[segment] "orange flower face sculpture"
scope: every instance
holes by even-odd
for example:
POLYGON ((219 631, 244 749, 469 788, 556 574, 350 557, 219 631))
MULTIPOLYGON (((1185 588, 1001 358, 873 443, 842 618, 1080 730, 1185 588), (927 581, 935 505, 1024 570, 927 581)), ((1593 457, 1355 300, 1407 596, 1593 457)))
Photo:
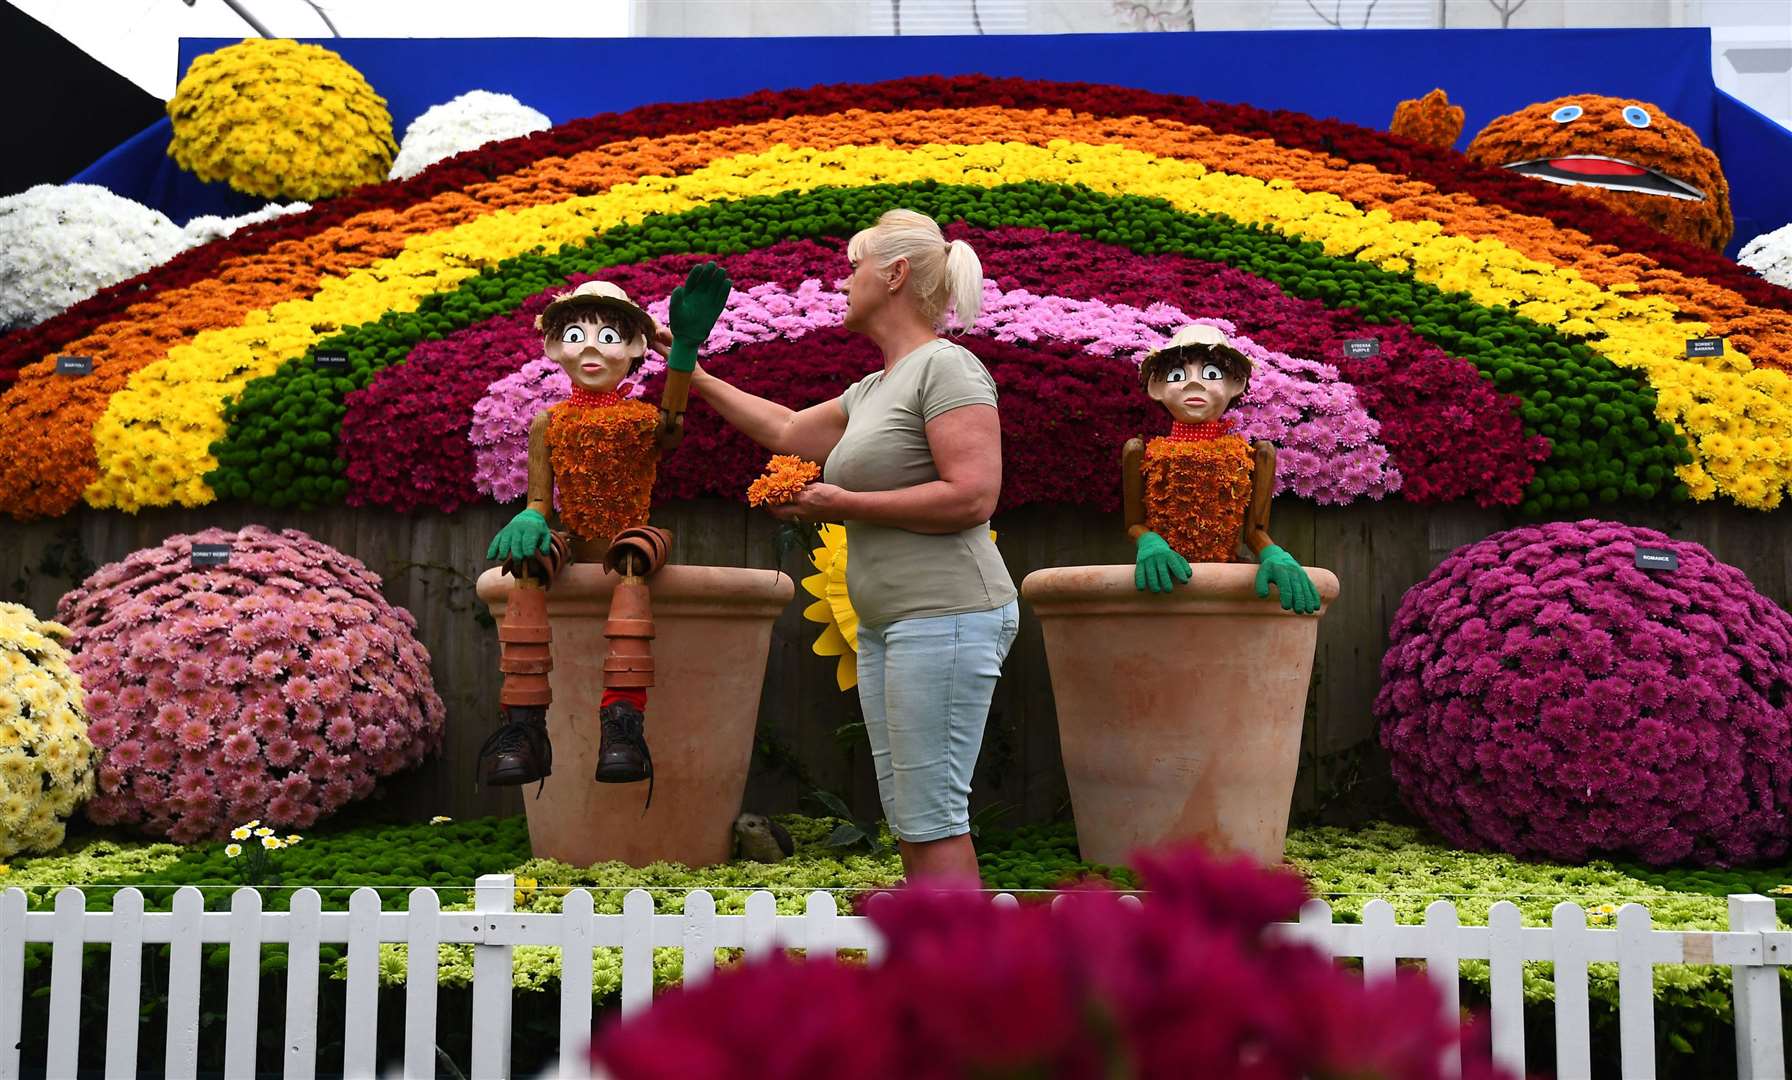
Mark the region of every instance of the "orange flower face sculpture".
POLYGON ((1485 126, 1466 149, 1467 156, 1481 164, 1506 168, 1549 182, 1569 186, 1574 193, 1598 200, 1613 209, 1634 216, 1675 238, 1721 252, 1734 230, 1727 183, 1718 160, 1690 128, 1669 117, 1652 103, 1590 94, 1561 97, 1497 118, 1485 126))

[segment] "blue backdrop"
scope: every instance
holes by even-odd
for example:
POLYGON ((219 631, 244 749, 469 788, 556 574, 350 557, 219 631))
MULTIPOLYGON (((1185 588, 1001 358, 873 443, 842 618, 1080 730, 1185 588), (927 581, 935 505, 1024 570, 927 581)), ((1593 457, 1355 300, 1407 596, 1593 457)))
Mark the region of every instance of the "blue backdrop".
MULTIPOLYGON (((728 97, 761 90, 931 74, 982 74, 1107 83, 1299 111, 1385 130, 1397 102, 1442 86, 1467 115, 1462 144, 1493 117, 1563 94, 1590 92, 1647 100, 1693 128, 1726 164, 1740 242, 1792 220, 1792 134, 1717 89, 1711 77, 1709 31, 1697 28, 1622 30, 1285 31, 981 37, 678 39, 319 39, 355 66, 388 101, 398 135, 422 110, 473 88, 510 93, 557 122, 649 103, 728 97)), ((243 213, 262 202, 183 174, 166 156, 170 130, 163 119, 76 176, 156 207, 182 223, 198 213, 243 213)), ((195 56, 230 43, 223 39, 190 39, 180 43, 182 72, 195 56)))

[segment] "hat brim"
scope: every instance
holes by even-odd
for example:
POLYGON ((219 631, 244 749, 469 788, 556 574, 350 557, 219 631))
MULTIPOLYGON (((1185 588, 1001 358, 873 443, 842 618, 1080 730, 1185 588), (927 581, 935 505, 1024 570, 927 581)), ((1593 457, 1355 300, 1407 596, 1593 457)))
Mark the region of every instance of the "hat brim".
POLYGON ((1195 343, 1166 347, 1147 354, 1142 363, 1152 362, 1161 357, 1170 357, 1186 354, 1192 356, 1197 353, 1208 353, 1218 350, 1236 358, 1246 372, 1254 372, 1254 363, 1250 357, 1230 345, 1215 343, 1195 343))
MULTIPOLYGON (((536 318, 536 329, 543 329, 557 312, 573 306, 588 306, 624 315, 625 321, 634 320, 650 328, 656 325, 655 321, 645 309, 629 301, 605 296, 584 295, 562 297, 551 302, 536 318)), ((651 338, 651 329, 647 335, 651 338)))

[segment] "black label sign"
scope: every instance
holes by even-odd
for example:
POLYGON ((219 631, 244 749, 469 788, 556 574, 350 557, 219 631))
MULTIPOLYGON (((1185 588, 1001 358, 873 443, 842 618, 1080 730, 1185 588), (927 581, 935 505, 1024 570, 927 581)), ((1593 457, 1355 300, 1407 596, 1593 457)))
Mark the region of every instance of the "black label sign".
POLYGON ((315 354, 315 363, 317 367, 346 368, 349 363, 349 358, 345 351, 320 351, 315 354))
POLYGON ((1676 553, 1667 550, 1642 547, 1636 547, 1635 552, 1635 565, 1639 568, 1648 570, 1671 571, 1679 568, 1676 553))
POLYGON ((1724 355, 1724 339, 1720 337, 1708 337, 1704 338, 1693 338, 1686 341, 1685 352, 1686 358, 1707 357, 1715 357, 1724 355))
POLYGON ((57 358, 56 373, 61 375, 80 376, 91 375, 93 367, 93 359, 88 356, 62 355, 57 358))
POLYGON ((1380 344, 1379 339, 1370 338, 1368 339, 1354 339, 1345 341, 1343 345, 1343 353, 1348 358, 1366 358, 1378 355, 1380 351, 1380 344))
POLYGON ((228 565, 233 545, 225 543, 197 543, 192 546, 191 557, 191 565, 195 567, 228 565))

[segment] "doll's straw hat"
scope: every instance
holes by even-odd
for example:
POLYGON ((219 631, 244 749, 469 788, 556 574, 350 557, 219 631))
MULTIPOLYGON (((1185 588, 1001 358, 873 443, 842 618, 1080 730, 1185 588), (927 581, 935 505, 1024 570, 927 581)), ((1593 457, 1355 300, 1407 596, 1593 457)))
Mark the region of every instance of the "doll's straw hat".
POLYGON ((557 311, 575 303, 588 303, 621 316, 624 322, 647 328, 650 336, 655 322, 645 309, 634 303, 622 287, 610 281, 595 280, 582 283, 572 290, 558 294, 535 320, 536 329, 542 329, 557 311))
POLYGON ((1165 345, 1149 354, 1147 358, 1186 349, 1203 348, 1218 348, 1236 356, 1247 372, 1254 368, 1252 360, 1235 347, 1221 330, 1214 326, 1203 324, 1191 324, 1180 329, 1165 345))

